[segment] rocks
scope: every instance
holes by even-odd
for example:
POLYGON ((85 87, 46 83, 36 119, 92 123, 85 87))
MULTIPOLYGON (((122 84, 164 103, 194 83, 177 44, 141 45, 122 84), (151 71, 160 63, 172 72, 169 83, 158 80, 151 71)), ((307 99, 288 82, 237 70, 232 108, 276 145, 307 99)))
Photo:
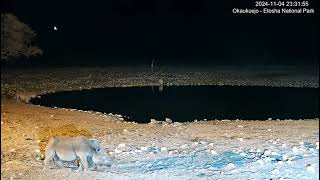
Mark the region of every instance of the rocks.
POLYGON ((116 149, 113 151, 118 154, 123 152, 121 151, 123 150, 116 149))
POLYGON ((265 150, 264 153, 265 156, 269 156, 271 153, 271 151, 269 150, 265 150))
POLYGON ((165 118, 166 123, 171 124, 173 121, 169 118, 165 118))
POLYGON ((161 147, 161 152, 167 151, 167 148, 165 147, 161 147))
POLYGON ((13 149, 8 150, 11 152, 15 152, 17 150, 13 149))
POLYGON ((284 154, 283 156, 282 154, 282 159, 283 161, 287 161, 288 159, 288 155, 284 154))
POLYGON ((224 168, 224 170, 229 171, 234 169, 237 167, 232 163, 228 163, 224 168))
POLYGON ((294 153, 298 153, 299 150, 298 147, 294 146, 293 145, 292 150, 294 153))
POLYGON ((317 172, 316 171, 315 164, 307 164, 306 168, 308 172, 313 173, 317 172))
POLYGON ((120 148, 124 148, 126 145, 123 143, 122 143, 117 146, 120 148))
POLYGON ((163 122, 159 121, 155 120, 156 119, 151 119, 149 124, 161 124, 163 122))
POLYGON ((210 150, 210 153, 213 155, 218 155, 218 153, 216 151, 212 150, 210 150))
POLYGON ((200 141, 200 144, 207 144, 207 142, 205 141, 200 141))
POLYGON ((144 151, 148 151, 148 147, 141 147, 141 150, 144 151))
POLYGON ((162 79, 159 79, 158 81, 159 85, 163 85, 164 83, 162 79))

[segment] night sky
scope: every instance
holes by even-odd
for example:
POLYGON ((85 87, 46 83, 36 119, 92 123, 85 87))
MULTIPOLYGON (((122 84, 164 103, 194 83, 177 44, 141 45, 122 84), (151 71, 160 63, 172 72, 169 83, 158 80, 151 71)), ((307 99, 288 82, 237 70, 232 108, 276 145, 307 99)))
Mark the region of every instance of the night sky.
MULTIPOLYGON (((114 63, 119 64, 142 64, 149 63, 153 57, 157 56, 163 64, 208 63, 260 63, 265 64, 298 63, 313 63, 318 61, 319 37, 319 25, 316 15, 250 15, 232 14, 232 8, 254 8, 254 1, 242 0, 196 0, 192 1, 182 0, 112 0, 90 1, 68 0, 63 1, 31 0, 7 0, 2 2, 1 11, 12 12, 22 21, 31 26, 38 34, 36 44, 44 50, 43 62, 58 64, 68 63, 76 65, 97 63, 102 64, 114 63), (53 31, 53 26, 58 26, 58 31, 53 31)), ((312 1, 309 1, 314 8, 312 1)))

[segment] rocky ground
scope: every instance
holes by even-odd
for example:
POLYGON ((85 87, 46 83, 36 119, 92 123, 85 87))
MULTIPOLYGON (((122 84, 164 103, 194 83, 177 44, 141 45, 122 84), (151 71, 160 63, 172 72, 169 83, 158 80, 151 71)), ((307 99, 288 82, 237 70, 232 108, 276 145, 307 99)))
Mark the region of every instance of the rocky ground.
POLYGON ((260 85, 264 84, 272 86, 318 87, 318 72, 306 67, 290 67, 275 69, 252 68, 251 70, 244 71, 235 68, 223 71, 219 68, 212 68, 205 71, 198 69, 165 69, 160 73, 150 73, 144 68, 134 70, 114 68, 104 69, 100 68, 88 69, 51 69, 45 72, 41 70, 2 72, 1 77, 2 92, 1 103, 1 179, 182 179, 319 179, 319 119, 292 121, 261 120, 253 121, 207 121, 184 123, 169 123, 155 122, 147 124, 139 124, 122 121, 118 116, 109 115, 98 113, 64 109, 42 107, 30 104, 23 103, 18 100, 6 97, 19 97, 24 100, 41 93, 52 91, 111 86, 127 86, 156 85, 160 77, 165 83, 178 85, 195 84, 207 84, 260 85), (113 166, 99 166, 97 171, 77 171, 69 167, 61 169, 53 169, 43 170, 42 153, 49 138, 56 135, 73 136, 82 135, 97 139, 106 150, 113 166))
POLYGON ((318 171, 319 165, 319 120, 283 121, 215 121, 184 123, 161 123, 139 124, 128 123, 120 120, 116 117, 107 115, 58 109, 54 109, 27 104, 6 99, 2 99, 1 106, 1 179, 76 179, 80 178, 85 179, 153 179, 185 177, 189 179, 200 178, 220 178, 224 179, 235 178, 244 179, 266 178, 317 179, 319 175, 318 171), (43 170, 43 162, 40 157, 49 137, 55 135, 75 136, 82 135, 98 139, 112 160, 111 167, 99 167, 98 171, 91 171, 87 172, 75 171, 69 168, 43 170))
POLYGON ((159 85, 159 79, 165 85, 169 86, 190 85, 224 85, 247 86, 262 86, 285 87, 319 87, 319 71, 318 67, 312 66, 224 66, 217 66, 202 68, 198 67, 159 67, 155 72, 151 72, 149 67, 117 67, 95 68, 67 68, 45 69, 17 70, 7 70, 3 69, 1 75, 1 94, 5 94, 19 97, 21 100, 28 101, 30 97, 49 92, 60 91, 109 87, 150 86, 159 85))

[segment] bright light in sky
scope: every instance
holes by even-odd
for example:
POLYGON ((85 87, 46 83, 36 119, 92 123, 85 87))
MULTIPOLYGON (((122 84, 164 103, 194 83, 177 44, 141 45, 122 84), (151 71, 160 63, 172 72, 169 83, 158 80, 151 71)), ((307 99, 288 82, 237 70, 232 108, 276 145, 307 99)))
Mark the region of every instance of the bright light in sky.
POLYGON ((57 31, 59 29, 55 26, 53 27, 54 31, 57 31))

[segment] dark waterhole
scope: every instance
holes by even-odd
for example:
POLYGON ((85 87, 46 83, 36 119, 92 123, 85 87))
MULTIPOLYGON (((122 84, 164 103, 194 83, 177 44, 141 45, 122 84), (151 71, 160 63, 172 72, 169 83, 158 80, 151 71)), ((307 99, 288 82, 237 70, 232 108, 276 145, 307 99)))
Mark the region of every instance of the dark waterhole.
POLYGON ((243 87, 221 86, 182 86, 178 87, 165 87, 162 92, 158 90, 158 87, 142 87, 120 88, 110 88, 76 91, 60 92, 44 95, 40 98, 31 99, 31 103, 51 107, 55 106, 59 107, 98 111, 108 113, 121 114, 133 121, 142 123, 149 122, 151 118, 158 120, 163 120, 167 117, 175 121, 181 121, 179 122, 207 119, 227 119, 262 120, 270 118, 275 119, 293 119, 318 118, 319 114, 318 106, 319 102, 318 92, 319 88, 285 88, 263 87, 243 87))

